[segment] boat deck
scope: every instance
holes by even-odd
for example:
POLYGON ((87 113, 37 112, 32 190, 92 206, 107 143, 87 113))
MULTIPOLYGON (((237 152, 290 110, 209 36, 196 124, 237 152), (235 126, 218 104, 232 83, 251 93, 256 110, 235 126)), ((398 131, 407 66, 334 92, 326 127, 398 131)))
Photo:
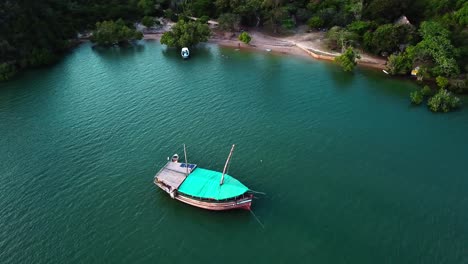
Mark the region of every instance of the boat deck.
MULTIPOLYGON (((155 182, 158 181, 162 183, 168 187, 172 190, 177 190, 182 183, 185 179, 187 175, 187 168, 186 163, 181 163, 169 161, 155 176, 155 182)), ((189 174, 196 168, 197 164, 188 164, 188 172, 189 174)))

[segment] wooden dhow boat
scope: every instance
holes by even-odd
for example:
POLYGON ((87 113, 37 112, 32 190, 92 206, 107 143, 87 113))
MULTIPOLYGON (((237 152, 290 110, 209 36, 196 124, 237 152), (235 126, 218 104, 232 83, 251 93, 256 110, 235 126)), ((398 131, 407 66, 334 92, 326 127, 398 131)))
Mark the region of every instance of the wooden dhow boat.
POLYGON ((200 168, 195 164, 191 164, 187 163, 186 149, 184 144, 184 148, 185 164, 178 161, 178 156, 176 153, 168 162, 154 177, 154 183, 160 188, 169 194, 171 198, 176 199, 187 204, 201 208, 211 210, 222 210, 241 209, 250 210, 253 194, 249 189, 239 181, 225 172, 227 168, 235 146, 233 144, 222 173, 216 171, 200 168))

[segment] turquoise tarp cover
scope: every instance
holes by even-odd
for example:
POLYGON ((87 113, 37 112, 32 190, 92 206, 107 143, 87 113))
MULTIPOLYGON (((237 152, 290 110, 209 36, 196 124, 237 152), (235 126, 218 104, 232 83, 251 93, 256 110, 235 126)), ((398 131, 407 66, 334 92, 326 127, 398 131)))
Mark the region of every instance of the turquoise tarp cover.
POLYGON ((239 181, 227 174, 224 175, 224 182, 222 186, 220 183, 222 173, 200 168, 196 168, 193 172, 189 174, 182 184, 177 190, 181 193, 196 197, 220 200, 231 198, 244 194, 249 189, 239 181))

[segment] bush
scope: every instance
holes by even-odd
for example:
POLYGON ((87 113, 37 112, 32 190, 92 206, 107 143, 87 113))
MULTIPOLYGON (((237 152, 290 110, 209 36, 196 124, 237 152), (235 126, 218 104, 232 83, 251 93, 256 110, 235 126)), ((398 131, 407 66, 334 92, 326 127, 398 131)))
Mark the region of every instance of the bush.
POLYGON ((329 48, 333 49, 334 50, 341 50, 343 53, 345 48, 353 45, 359 38, 360 37, 356 34, 340 27, 338 26, 333 26, 326 34, 326 40, 325 40, 329 48))
POLYGON ((295 26, 295 24, 293 20, 289 18, 288 19, 284 19, 282 22, 282 27, 286 29, 290 29, 289 30, 294 28, 295 26))
POLYGON ((441 76, 437 76, 439 77, 436 77, 436 82, 439 87, 440 88, 444 89, 448 86, 449 82, 447 78, 441 76))
POLYGON ((179 19, 177 14, 171 9, 167 9, 165 10, 164 11, 164 16, 168 19, 169 19, 173 22, 177 22, 178 20, 179 19))
POLYGON ((43 48, 33 48, 32 50, 26 58, 27 60, 27 65, 34 67, 36 67, 49 64, 53 62, 56 58, 56 54, 55 56, 50 50, 43 48))
POLYGON ((155 22, 154 18, 149 16, 145 16, 145 18, 144 16, 141 22, 145 27, 152 27, 155 23, 155 22))
POLYGON ((403 53, 398 55, 393 54, 388 57, 387 66, 388 69, 391 75, 405 75, 409 73, 411 71, 412 63, 411 59, 405 54, 407 53, 403 53))
POLYGON ((450 82, 449 87, 450 85, 450 90, 452 90, 456 92, 457 93, 467 93, 468 91, 468 79, 451 79, 450 82))
POLYGON ((452 95, 451 93, 444 89, 440 89, 439 92, 432 97, 428 100, 428 106, 432 112, 448 112, 459 107, 461 102, 459 98, 452 95))
POLYGON ((165 32, 162 36, 160 40, 161 44, 164 44, 170 47, 178 47, 176 48, 189 47, 194 46, 200 42, 204 42, 207 41, 211 33, 208 25, 199 23, 198 21, 190 21, 186 22, 183 20, 181 20, 175 24, 170 31, 165 32))
POLYGON ((357 63, 356 60, 360 58, 360 55, 351 48, 347 48, 347 50, 341 55, 335 58, 334 61, 338 63, 344 70, 345 71, 352 71, 357 63))
POLYGON ((198 19, 199 22, 203 24, 207 24, 210 18, 207 16, 205 15, 201 17, 198 19))
POLYGON ((105 21, 96 23, 96 28, 93 32, 93 37, 92 35, 91 41, 96 43, 99 45, 109 46, 108 45, 120 44, 131 41, 140 39, 143 37, 142 33, 128 27, 122 19, 115 21, 105 21))
POLYGON ((427 97, 431 95, 432 93, 432 91, 430 87, 426 85, 425 85, 421 91, 422 95, 425 97, 427 97))
POLYGON ((225 14, 221 14, 218 19, 219 26, 218 26, 220 30, 227 31, 234 31, 238 29, 240 24, 240 19, 239 15, 230 13, 223 13, 225 14))
POLYGON ((364 21, 354 21, 350 24, 346 26, 347 30, 348 30, 362 36, 368 31, 375 28, 375 24, 374 22, 364 21))
POLYGON ((322 18, 318 16, 313 16, 307 21, 307 25, 311 28, 316 29, 322 27, 324 24, 324 22, 322 18))
POLYGON ((0 81, 4 81, 8 80, 14 76, 16 74, 17 70, 15 66, 11 64, 7 63, 0 63, 0 81))
POLYGON ((421 104, 424 98, 423 93, 420 91, 414 91, 410 93, 411 102, 414 104, 418 105, 421 104))
POLYGON ((249 44, 252 38, 251 37, 247 32, 242 32, 239 36, 239 38, 238 39, 243 42, 247 44, 249 44))

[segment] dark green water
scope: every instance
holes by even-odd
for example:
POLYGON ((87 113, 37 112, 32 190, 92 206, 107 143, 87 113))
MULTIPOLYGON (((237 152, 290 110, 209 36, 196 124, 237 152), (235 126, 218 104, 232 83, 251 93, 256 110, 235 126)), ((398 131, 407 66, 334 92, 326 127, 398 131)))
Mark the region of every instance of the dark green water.
POLYGON ((101 51, 82 45, 55 67, 27 72, 19 79, 0 86, 0 263, 446 263, 468 263, 468 110, 442 115, 429 113, 426 108, 409 106, 408 93, 415 88, 412 83, 388 78, 379 72, 359 70, 349 75, 329 63, 265 54, 241 52, 210 46, 203 48, 190 61, 183 61, 176 52, 167 52, 153 41, 138 48, 101 51), (187 143, 189 160, 206 168, 221 170, 232 143, 237 144, 229 172, 252 189, 268 193, 254 201, 253 210, 263 223, 264 229, 248 211, 209 212, 176 202, 152 185, 153 176, 171 154, 181 151, 182 143, 187 143))

